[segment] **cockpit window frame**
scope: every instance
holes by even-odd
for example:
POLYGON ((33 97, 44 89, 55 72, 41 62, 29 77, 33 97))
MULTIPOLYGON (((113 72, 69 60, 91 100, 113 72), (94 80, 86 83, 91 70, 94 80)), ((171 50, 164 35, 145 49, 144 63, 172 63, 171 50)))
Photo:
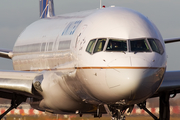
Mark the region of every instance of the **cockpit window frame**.
POLYGON ((98 51, 101 52, 123 52, 124 53, 129 51, 129 48, 128 39, 124 39, 114 38, 93 38, 95 39, 91 39, 88 44, 85 50, 86 52, 92 55, 97 53, 99 52, 94 52, 95 48, 97 44, 98 40, 102 39, 106 39, 106 41, 104 45, 104 47, 102 51, 98 51), (108 45, 109 41, 110 39, 111 41, 111 39, 123 41, 126 41, 127 49, 126 51, 107 51, 106 49, 108 45), (92 51, 91 52, 87 51, 89 45, 91 41, 92 41, 95 40, 92 51))
POLYGON ((108 40, 108 38, 93 38, 95 39, 91 39, 88 44, 85 50, 86 52, 92 55, 96 53, 99 53, 97 52, 94 53, 95 48, 97 43, 99 39, 106 39, 106 42, 105 42, 103 50, 99 52, 104 52, 104 50, 108 40), (87 50, 89 45, 91 41, 92 41, 95 40, 93 47, 91 52, 88 52, 87 50))
POLYGON ((97 38, 94 46, 93 53, 94 55, 95 53, 104 51, 106 45, 108 40, 107 38, 98 38, 98 40, 97 38), (97 50, 96 48, 98 44, 99 41, 105 39, 105 42, 103 46, 103 49, 99 51, 94 51, 97 50))
POLYGON ((93 52, 97 42, 97 39, 91 39, 93 40, 90 40, 86 48, 86 52, 90 54, 93 54, 93 52), (92 47, 93 47, 91 51, 90 52, 87 50, 89 46, 91 41, 94 41, 95 40, 95 41, 92 47))
POLYGON ((159 40, 155 38, 141 38, 131 39, 127 39, 111 38, 93 38, 95 39, 91 39, 88 44, 85 50, 86 52, 92 55, 100 52, 121 52, 126 53, 124 52, 128 52, 132 53, 130 52, 139 53, 145 53, 143 52, 147 53, 151 52, 155 52, 162 55, 164 52, 165 51, 163 46, 160 40, 159 40), (127 49, 127 51, 112 51, 114 50, 110 51, 106 50, 110 40, 112 40, 110 39, 115 40, 126 41, 127 49), (131 48, 131 43, 129 42, 133 41, 137 41, 135 40, 144 40, 145 42, 146 47, 150 50, 148 51, 132 51, 131 48), (149 43, 149 39, 151 39, 155 40, 159 42, 162 50, 159 50, 163 52, 157 52, 153 50, 151 44, 149 43), (106 41, 102 50, 100 51, 94 52, 95 50, 95 48, 97 44, 100 39, 106 39, 106 41), (93 47, 91 52, 87 51, 87 49, 91 41, 92 41, 95 40, 93 47))
POLYGON ((107 43, 106 41, 106 46, 104 47, 104 51, 107 52, 128 52, 129 48, 128 41, 127 39, 123 39, 113 38, 108 38, 107 43), (121 50, 107 50, 108 45, 110 40, 124 41, 126 41, 126 45, 127 49, 126 47, 127 50, 123 51, 124 50, 119 51, 121 50))
POLYGON ((163 54, 165 50, 160 40, 153 38, 147 38, 147 40, 149 44, 151 47, 152 51, 158 53, 162 55, 163 54), (149 41, 150 39, 154 40, 157 46, 159 51, 153 50, 153 49, 149 41), (158 41, 158 45, 157 43, 158 41))
POLYGON ((150 45, 147 39, 148 38, 138 38, 136 39, 128 39, 128 43, 129 51, 128 52, 140 53, 139 52, 141 53, 146 52, 152 52, 151 46, 150 45), (132 51, 131 48, 132 48, 131 45, 131 41, 137 41, 138 40, 144 40, 146 43, 147 44, 146 48, 148 45, 149 51, 132 51))

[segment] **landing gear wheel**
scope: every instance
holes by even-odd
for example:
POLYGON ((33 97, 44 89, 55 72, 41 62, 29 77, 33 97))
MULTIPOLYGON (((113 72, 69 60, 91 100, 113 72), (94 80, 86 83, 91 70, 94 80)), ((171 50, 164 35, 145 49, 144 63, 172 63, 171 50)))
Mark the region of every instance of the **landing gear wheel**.
POLYGON ((123 115, 122 114, 120 120, 125 120, 127 118, 123 115))
POLYGON ((125 120, 125 116, 123 115, 119 109, 117 110, 116 111, 113 116, 112 119, 113 120, 125 120))

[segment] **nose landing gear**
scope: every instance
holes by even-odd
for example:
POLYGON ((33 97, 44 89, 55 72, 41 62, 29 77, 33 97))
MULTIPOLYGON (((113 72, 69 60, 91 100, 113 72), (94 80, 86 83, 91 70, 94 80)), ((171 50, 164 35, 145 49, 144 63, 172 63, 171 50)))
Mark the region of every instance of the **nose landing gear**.
POLYGON ((120 109, 116 109, 113 113, 112 118, 112 120, 125 120, 125 118, 124 114, 120 109))
POLYGON ((132 112, 132 110, 134 106, 135 105, 131 106, 127 106, 115 105, 104 105, 105 108, 108 114, 112 116, 112 120, 125 120, 126 119, 124 113, 125 113, 127 108, 129 108, 128 112, 132 112))

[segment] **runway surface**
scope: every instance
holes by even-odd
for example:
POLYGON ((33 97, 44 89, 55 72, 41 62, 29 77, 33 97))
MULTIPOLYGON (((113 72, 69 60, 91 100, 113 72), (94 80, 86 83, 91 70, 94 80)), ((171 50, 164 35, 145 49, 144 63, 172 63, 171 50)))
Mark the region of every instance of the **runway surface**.
MULTIPOLYGON (((77 117, 71 117, 63 118, 59 116, 59 117, 54 115, 52 116, 13 116, 5 117, 7 118, 3 120, 111 120, 111 117, 103 117, 99 119, 100 118, 86 117, 81 117, 83 118, 77 117)), ((128 116, 127 115, 126 120, 153 120, 151 117, 147 116, 128 116)), ((171 119, 169 120, 179 120, 180 118, 180 116, 171 116, 171 119)))

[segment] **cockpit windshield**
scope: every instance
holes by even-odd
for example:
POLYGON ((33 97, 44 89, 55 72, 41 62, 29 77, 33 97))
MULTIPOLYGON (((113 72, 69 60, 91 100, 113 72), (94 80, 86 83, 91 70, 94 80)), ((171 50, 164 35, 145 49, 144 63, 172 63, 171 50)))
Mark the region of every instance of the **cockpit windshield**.
POLYGON ((163 49, 162 45, 159 40, 153 39, 148 39, 150 45, 153 51, 159 53, 159 54, 163 54, 164 53, 164 49, 163 49))
POLYGON ((96 39, 90 40, 89 44, 87 46, 86 51, 91 54, 104 51, 109 52, 124 52, 122 53, 129 52, 135 52, 133 53, 142 52, 155 52, 161 54, 165 53, 164 52, 164 49, 160 41, 156 39, 150 38, 132 39, 126 40, 114 39, 102 38, 98 38, 96 39))
POLYGON ((150 52, 151 51, 150 48, 147 43, 145 39, 141 39, 139 40, 130 40, 130 44, 131 48, 130 46, 131 50, 129 51, 134 52, 150 52))
POLYGON ((98 39, 98 40, 95 47, 94 52, 94 53, 98 52, 103 51, 105 43, 106 43, 106 39, 98 39))
POLYGON ((127 42, 122 40, 111 39, 110 38, 107 46, 106 51, 127 51, 127 42))

